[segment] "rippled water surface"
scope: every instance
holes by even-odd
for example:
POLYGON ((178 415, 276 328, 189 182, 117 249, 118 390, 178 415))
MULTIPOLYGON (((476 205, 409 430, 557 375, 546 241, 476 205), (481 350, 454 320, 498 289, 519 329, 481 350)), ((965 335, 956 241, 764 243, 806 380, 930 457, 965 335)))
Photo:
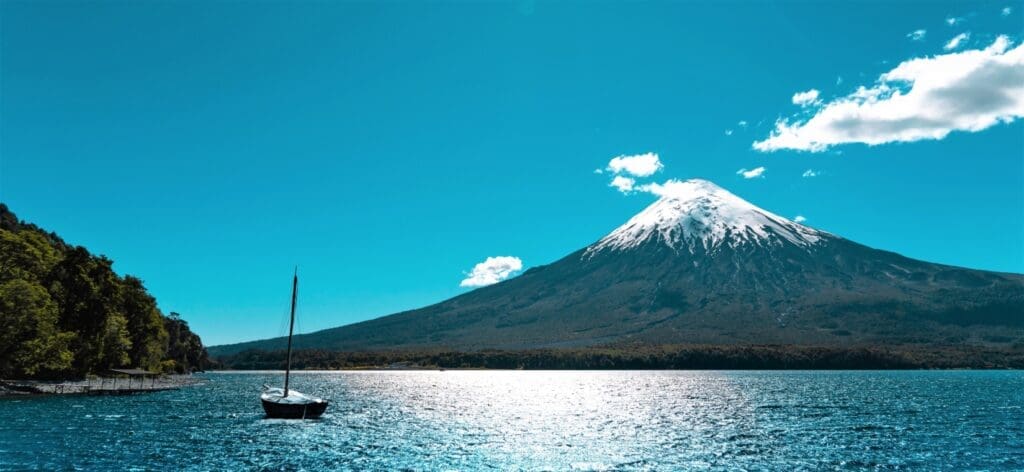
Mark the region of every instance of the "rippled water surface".
POLYGON ((177 391, 125 397, 44 397, 0 399, 0 470, 42 469, 47 470, 85 469, 228 470, 244 469, 327 470, 651 470, 750 469, 805 470, 877 468, 885 469, 1024 470, 1024 372, 730 372, 399 371, 301 373, 292 378, 296 389, 330 398, 333 403, 321 421, 265 420, 258 399, 260 384, 281 382, 279 373, 207 373, 208 383, 177 391))

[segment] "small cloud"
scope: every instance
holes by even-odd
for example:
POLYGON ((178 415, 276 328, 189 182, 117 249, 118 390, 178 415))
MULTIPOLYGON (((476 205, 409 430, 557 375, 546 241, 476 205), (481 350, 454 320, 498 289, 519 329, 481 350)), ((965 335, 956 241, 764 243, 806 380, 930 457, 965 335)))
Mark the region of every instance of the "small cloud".
POLYGON ((807 170, 803 172, 802 177, 805 178, 809 178, 816 177, 821 174, 818 173, 820 172, 815 171, 812 169, 807 169, 807 170))
POLYGON ((804 92, 799 92, 793 95, 791 103, 804 107, 814 104, 819 103, 819 91, 815 89, 811 89, 804 92))
POLYGON ((511 256, 498 256, 496 257, 489 257, 483 262, 476 264, 465 280, 460 281, 460 287, 480 287, 494 284, 506 279, 522 269, 523 265, 520 258, 511 256))
POLYGON ((745 128, 748 126, 748 122, 744 120, 740 120, 737 124, 738 124, 738 126, 745 128))
POLYGON ((766 170, 766 168, 762 166, 749 170, 745 169, 740 169, 736 174, 741 175, 746 179, 751 179, 758 178, 763 176, 766 170))
POLYGON ((785 149, 815 152, 821 152, 841 144, 860 143, 871 146, 889 143, 944 139, 953 131, 977 132, 1024 117, 1024 45, 1013 46, 1008 36, 999 36, 986 48, 908 59, 877 78, 874 84, 858 87, 853 93, 822 104, 810 118, 800 114, 778 120, 767 138, 753 143, 754 150, 769 152, 785 149))
POLYGON ((905 35, 913 41, 921 41, 925 38, 927 31, 924 29, 919 29, 905 35))
POLYGON ((802 223, 806 221, 806 219, 805 217, 801 215, 798 215, 792 220, 797 223, 802 223))
POLYGON ((1011 7, 1007 6, 1008 7, 1004 7, 1001 11, 1001 15, 1004 16, 1009 16, 1012 12, 1012 11, 1011 7))
POLYGON ((639 177, 647 177, 659 171, 664 167, 656 153, 648 152, 648 153, 636 155, 624 155, 618 156, 610 160, 607 169, 615 174, 620 174, 624 173, 639 177))
POLYGON ((604 173, 603 169, 598 168, 593 171, 594 174, 598 174, 599 175, 604 173))
POLYGON ((733 130, 731 129, 726 129, 724 133, 727 136, 731 136, 733 134, 733 130))
POLYGON ((970 32, 964 32, 966 33, 961 33, 954 37, 946 43, 942 48, 947 51, 956 49, 960 47, 962 43, 970 38, 970 32))
POLYGON ((840 85, 843 83, 843 79, 841 76, 837 76, 836 83, 836 85, 840 85))
POLYGON ((947 17, 945 21, 949 26, 953 26, 963 21, 963 18, 957 17, 947 17))
POLYGON ((691 195, 693 191, 693 187, 687 182, 674 179, 670 179, 662 183, 654 182, 638 186, 637 190, 655 195, 659 197, 670 196, 682 196, 691 195))
POLYGON ((635 179, 623 176, 615 176, 609 185, 612 187, 614 187, 623 193, 631 193, 634 189, 635 183, 635 179))

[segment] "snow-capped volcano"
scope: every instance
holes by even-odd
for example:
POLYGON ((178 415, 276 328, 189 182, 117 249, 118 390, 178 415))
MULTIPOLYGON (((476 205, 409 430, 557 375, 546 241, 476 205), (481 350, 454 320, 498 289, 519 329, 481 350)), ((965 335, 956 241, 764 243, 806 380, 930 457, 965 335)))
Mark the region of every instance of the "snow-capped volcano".
MULTIPOLYGON (((988 342, 992 339, 1024 339, 1024 276, 965 269, 910 259, 891 252, 873 249, 844 238, 803 226, 760 208, 705 180, 688 180, 647 187, 661 198, 607 236, 550 264, 531 268, 518 276, 430 306, 338 328, 297 336, 293 340, 300 349, 381 350, 412 348, 498 349, 555 348, 615 344, 745 344, 878 345, 932 342, 988 342)), ((285 350, 287 337, 210 349, 215 356, 252 349, 285 350)))
POLYGON ((634 248, 649 242, 662 242, 677 251, 687 249, 693 254, 698 251, 713 252, 722 245, 730 247, 746 244, 765 246, 781 244, 785 241, 804 248, 818 243, 827 234, 796 223, 758 207, 707 180, 694 179, 685 181, 671 181, 656 188, 659 199, 618 228, 587 249, 586 256, 606 249, 619 250, 634 248))

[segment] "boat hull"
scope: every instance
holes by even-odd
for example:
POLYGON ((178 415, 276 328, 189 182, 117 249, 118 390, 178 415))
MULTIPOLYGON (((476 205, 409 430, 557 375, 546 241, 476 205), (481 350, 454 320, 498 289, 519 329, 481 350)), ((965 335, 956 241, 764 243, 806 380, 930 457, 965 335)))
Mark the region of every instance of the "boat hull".
POLYGON ((261 399, 262 406, 268 418, 294 419, 312 419, 319 418, 324 412, 328 406, 328 402, 324 401, 294 404, 286 403, 278 403, 261 399))

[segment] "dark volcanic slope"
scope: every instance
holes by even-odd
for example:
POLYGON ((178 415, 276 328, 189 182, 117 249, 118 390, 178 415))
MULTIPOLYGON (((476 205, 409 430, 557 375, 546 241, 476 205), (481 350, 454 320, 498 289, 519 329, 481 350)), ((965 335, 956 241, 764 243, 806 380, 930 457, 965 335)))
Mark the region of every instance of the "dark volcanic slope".
MULTIPOLYGON (((789 343, 798 344, 1009 343, 1024 342, 1024 276, 965 269, 924 262, 874 249, 791 222, 756 207, 706 181, 687 181, 597 243, 546 266, 534 268, 516 278, 464 294, 435 305, 359 323, 295 337, 296 347, 348 350, 436 347, 461 349, 563 347, 636 341, 651 343, 789 343)), ((212 354, 225 355, 248 349, 284 349, 284 338, 210 348, 212 354)))

